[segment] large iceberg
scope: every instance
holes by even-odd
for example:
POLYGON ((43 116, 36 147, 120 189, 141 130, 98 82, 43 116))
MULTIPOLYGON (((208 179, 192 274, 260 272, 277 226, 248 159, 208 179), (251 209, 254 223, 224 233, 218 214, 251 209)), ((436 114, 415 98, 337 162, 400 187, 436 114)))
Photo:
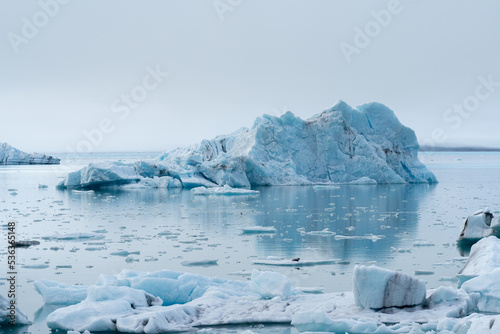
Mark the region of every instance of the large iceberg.
POLYGON ((42 164, 59 164, 61 159, 50 156, 44 154, 36 153, 29 154, 25 152, 19 150, 13 147, 7 143, 0 143, 0 165, 9 165, 42 164))
POLYGON ((178 148, 162 155, 155 160, 128 164, 122 163, 93 164, 70 174, 60 183, 59 188, 86 188, 135 182, 146 182, 154 178, 167 178, 166 187, 214 187, 218 186, 243 187, 266 185, 295 185, 360 183, 396 183, 432 183, 437 181, 434 175, 418 160, 417 153, 419 146, 414 131, 400 123, 392 110, 380 103, 369 103, 354 109, 341 100, 328 110, 304 120, 288 112, 279 117, 264 115, 256 119, 251 129, 243 128, 231 134, 219 136, 188 147, 178 148))

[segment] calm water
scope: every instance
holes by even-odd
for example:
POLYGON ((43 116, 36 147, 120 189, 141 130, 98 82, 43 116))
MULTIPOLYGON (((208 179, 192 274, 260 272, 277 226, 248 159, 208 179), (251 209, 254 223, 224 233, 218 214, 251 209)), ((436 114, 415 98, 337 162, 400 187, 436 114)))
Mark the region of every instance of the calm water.
MULTIPOLYGON (((487 205, 497 215, 500 208, 500 153, 424 153, 420 158, 436 175, 441 183, 433 185, 362 185, 316 190, 312 187, 260 187, 260 196, 194 196, 187 190, 145 189, 105 190, 93 193, 82 193, 56 190, 55 186, 68 171, 77 169, 91 161, 119 160, 130 161, 154 157, 154 154, 118 154, 114 153, 64 159, 61 166, 0 166, 0 197, 3 232, 0 259, 1 271, 6 273, 6 225, 9 220, 17 220, 18 240, 39 240, 41 245, 17 250, 18 261, 22 265, 44 267, 40 269, 18 267, 18 301, 20 309, 36 324, 18 332, 49 333, 44 320, 53 308, 43 306, 42 298, 34 291, 31 281, 43 278, 73 284, 93 284, 101 273, 116 274, 123 269, 146 271, 169 269, 242 280, 247 279, 247 273, 255 268, 278 271, 290 277, 294 286, 324 287, 325 292, 351 290, 352 271, 355 264, 373 264, 411 274, 423 270, 427 274, 418 277, 427 281, 429 288, 456 284, 446 278, 454 276, 465 262, 455 245, 464 217, 487 205), (305 260, 340 259, 340 264, 295 268, 252 265, 252 261, 273 255, 289 259, 299 257, 305 260), (103 237, 97 240, 50 240, 42 237, 75 232, 95 232, 103 237), (278 230, 274 235, 243 235, 240 229, 254 225, 273 226, 278 230), (184 266, 182 262, 218 258, 218 266, 184 266), (300 233, 322 230, 327 228, 338 236, 325 236, 300 233), (110 255, 121 250, 141 253, 128 256, 110 255), (378 235, 378 240, 348 238, 378 235), (48 185, 46 189, 38 189, 39 184, 48 185)), ((287 326, 269 326, 249 328, 256 332, 296 332, 287 326)), ((215 332, 238 332, 241 328, 230 327, 215 332)), ((5 277, 1 279, 0 293, 6 295, 5 277)))

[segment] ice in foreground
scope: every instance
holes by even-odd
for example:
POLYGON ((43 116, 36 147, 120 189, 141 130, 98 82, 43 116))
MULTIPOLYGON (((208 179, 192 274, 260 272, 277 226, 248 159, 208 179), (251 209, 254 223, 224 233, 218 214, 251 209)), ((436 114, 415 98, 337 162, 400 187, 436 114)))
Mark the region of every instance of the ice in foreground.
MULTIPOLYGON (((319 294, 313 295, 291 288, 289 278, 273 272, 252 271, 251 282, 220 279, 166 270, 148 273, 125 270, 115 276, 101 275, 96 285, 88 287, 86 298, 82 302, 56 310, 47 317, 47 324, 52 329, 84 331, 115 331, 131 333, 156 333, 193 330, 198 327, 217 325, 264 323, 292 323, 300 330, 326 331, 340 328, 350 333, 393 333, 397 328, 400 333, 408 333, 413 328, 436 329, 445 318, 457 325, 461 320, 455 318, 467 316, 476 306, 477 294, 446 287, 427 291, 422 304, 409 308, 394 308, 381 312, 368 308, 359 307, 355 302, 356 297, 352 292, 319 294)), ((79 291, 67 289, 66 294, 79 293, 79 291)), ((383 296, 373 297, 384 299, 383 296)))
POLYGON ((11 312, 12 308, 11 304, 11 300, 7 298, 0 294, 0 328, 5 325, 6 326, 11 326, 12 323, 19 326, 22 325, 26 325, 31 323, 26 315, 19 310, 17 304, 15 304, 14 313, 11 312), (12 314, 15 317, 11 317, 12 314))
POLYGON ((300 118, 289 112, 279 117, 264 115, 256 119, 251 129, 243 128, 231 134, 219 136, 188 147, 180 148, 163 154, 155 160, 124 164, 119 162, 102 164, 91 164, 78 171, 71 173, 59 184, 58 188, 89 188, 138 182, 148 185, 149 181, 164 178, 163 185, 169 187, 215 187, 219 186, 244 187, 267 185, 357 184, 396 183, 428 183, 437 182, 435 176, 418 160, 417 153, 419 147, 414 131, 400 123, 392 110, 380 103, 369 103, 355 109, 340 101, 331 108, 306 120, 300 118))
POLYGON ((19 150, 6 143, 0 143, 0 165, 9 165, 42 164, 60 164, 60 159, 50 156, 43 154, 35 153, 29 154, 25 152, 19 150))

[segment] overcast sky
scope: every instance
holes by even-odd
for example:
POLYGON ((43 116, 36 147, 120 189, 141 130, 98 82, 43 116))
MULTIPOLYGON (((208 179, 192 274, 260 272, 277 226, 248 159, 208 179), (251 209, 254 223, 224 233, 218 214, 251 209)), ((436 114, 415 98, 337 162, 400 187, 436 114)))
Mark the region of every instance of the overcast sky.
POLYGON ((500 146, 500 1, 374 1, 212 0, 186 1, 74 0, 8 1, 2 0, 0 15, 0 140, 26 151, 65 152, 69 150, 118 151, 162 151, 250 126, 256 117, 265 113, 279 115, 288 109, 304 119, 327 109, 340 99, 355 107, 376 100, 390 107, 404 124, 415 130, 421 144, 500 146))

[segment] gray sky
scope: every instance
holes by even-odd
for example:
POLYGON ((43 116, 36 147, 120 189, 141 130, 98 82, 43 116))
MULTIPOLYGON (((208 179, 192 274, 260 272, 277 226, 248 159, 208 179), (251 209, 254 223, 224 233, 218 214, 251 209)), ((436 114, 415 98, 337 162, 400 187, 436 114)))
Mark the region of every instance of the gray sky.
POLYGON ((188 1, 72 0, 10 1, 2 0, 0 16, 0 140, 26 151, 63 152, 68 150, 119 151, 162 151, 251 125, 255 118, 264 113, 279 115, 287 109, 304 118, 322 111, 341 99, 354 106, 373 101, 384 103, 392 109, 403 123, 415 130, 421 144, 500 146, 500 19, 500 1, 366 1, 220 0, 188 1), (84 134, 85 130, 92 135, 90 141, 84 134))

